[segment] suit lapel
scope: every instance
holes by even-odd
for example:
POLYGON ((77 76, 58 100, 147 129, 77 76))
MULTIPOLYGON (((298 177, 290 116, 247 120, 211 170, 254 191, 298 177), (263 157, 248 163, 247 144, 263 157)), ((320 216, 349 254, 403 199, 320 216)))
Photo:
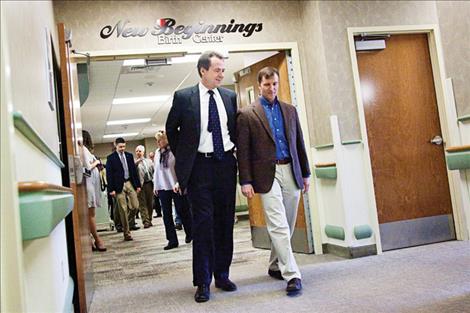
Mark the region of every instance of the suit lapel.
POLYGON ((260 102, 259 99, 257 99, 254 104, 254 111, 257 116, 260 120, 263 126, 273 141, 274 143, 274 139, 271 128, 267 119, 266 114, 263 107, 260 102))
POLYGON ((231 126, 234 121, 233 118, 235 116, 235 112, 233 112, 233 108, 232 107, 230 98, 228 94, 219 88, 217 88, 224 104, 225 109, 227 117, 227 124, 229 131, 233 128, 231 126))
POLYGON ((286 138, 289 144, 290 138, 290 136, 289 136, 291 129, 291 120, 288 109, 287 104, 283 103, 284 102, 279 101, 280 109, 281 107, 281 112, 283 117, 285 134, 286 138))
POLYGON ((200 98, 199 87, 200 86, 196 85, 192 88, 191 99, 191 105, 193 109, 195 117, 196 125, 197 136, 199 139, 200 133, 200 125, 201 121, 200 112, 200 98))

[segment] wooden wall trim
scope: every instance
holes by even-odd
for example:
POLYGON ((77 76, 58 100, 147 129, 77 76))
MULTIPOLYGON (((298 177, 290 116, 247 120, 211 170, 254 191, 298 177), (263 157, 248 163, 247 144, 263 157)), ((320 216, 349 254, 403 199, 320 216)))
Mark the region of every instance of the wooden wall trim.
POLYGON ((26 182, 19 182, 18 185, 18 190, 20 193, 33 192, 40 192, 44 191, 55 192, 59 192, 72 193, 72 189, 70 188, 58 185, 51 184, 43 181, 30 181, 26 182))
POLYGON ((459 152, 463 152, 470 151, 470 145, 465 145, 461 146, 457 146, 451 147, 446 148, 446 152, 450 153, 459 152))

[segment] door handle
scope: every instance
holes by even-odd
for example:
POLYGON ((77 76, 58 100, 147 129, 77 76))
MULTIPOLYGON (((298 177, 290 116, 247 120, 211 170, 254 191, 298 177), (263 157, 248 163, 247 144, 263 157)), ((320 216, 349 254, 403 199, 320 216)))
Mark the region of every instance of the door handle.
POLYGON ((436 136, 432 139, 431 138, 430 143, 437 145, 442 145, 443 141, 442 137, 438 135, 436 136))

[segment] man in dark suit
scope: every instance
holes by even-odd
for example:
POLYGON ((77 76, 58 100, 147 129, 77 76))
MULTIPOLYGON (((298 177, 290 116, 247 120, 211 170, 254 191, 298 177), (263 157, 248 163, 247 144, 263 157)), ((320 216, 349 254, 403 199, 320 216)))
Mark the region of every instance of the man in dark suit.
POLYGON ((137 173, 136 168, 132 154, 125 152, 126 144, 124 139, 120 137, 115 140, 116 151, 107 156, 106 169, 106 173, 108 194, 116 198, 119 210, 120 218, 122 225, 125 242, 126 241, 134 240, 130 234, 128 219, 128 210, 136 210, 139 206, 137 194, 141 189, 140 182, 137 173), (127 202, 127 197, 129 198, 130 208, 127 202))
POLYGON ((288 281, 286 290, 288 294, 298 293, 301 289, 301 275, 292 252, 291 239, 294 230, 301 190, 308 192, 310 171, 299 119, 295 107, 278 100, 277 95, 279 83, 279 73, 275 68, 267 67, 260 70, 258 74, 258 81, 260 96, 255 102, 240 110, 237 116, 237 154, 239 167, 240 183, 242 187, 242 193, 249 198, 253 197, 255 192, 260 194, 264 210, 267 228, 271 241, 271 254, 268 274, 274 278, 288 281))
POLYGON ((234 155, 236 118, 236 94, 228 89, 220 88, 224 75, 225 68, 223 56, 212 50, 201 55, 197 67, 201 79, 198 85, 175 92, 171 109, 166 124, 166 130, 169 142, 176 159, 175 171, 182 191, 186 191, 193 211, 193 283, 196 287, 195 302, 204 302, 209 300, 212 274, 215 280, 215 286, 225 291, 234 291, 238 288, 229 278, 229 268, 231 264, 233 252, 233 232, 237 167, 234 155))

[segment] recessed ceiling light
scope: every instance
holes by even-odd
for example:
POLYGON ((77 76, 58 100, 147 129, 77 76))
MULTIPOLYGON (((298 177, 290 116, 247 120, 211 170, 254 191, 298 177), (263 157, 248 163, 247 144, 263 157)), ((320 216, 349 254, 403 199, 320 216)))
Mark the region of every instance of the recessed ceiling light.
POLYGON ((150 121, 152 119, 150 118, 141 118, 139 119, 120 120, 108 121, 107 121, 106 125, 116 125, 131 124, 146 123, 150 121))
POLYGON ((134 136, 138 135, 138 132, 134 132, 130 133, 124 133, 108 134, 103 136, 103 138, 110 138, 125 137, 134 136))
POLYGON ((153 96, 139 97, 119 98, 114 98, 112 104, 119 104, 140 103, 159 102, 163 102, 167 100, 170 96, 171 95, 161 95, 157 96, 153 96))
POLYGON ((130 59, 128 60, 124 60, 123 65, 124 66, 142 66, 146 65, 146 63, 145 59, 130 59))

